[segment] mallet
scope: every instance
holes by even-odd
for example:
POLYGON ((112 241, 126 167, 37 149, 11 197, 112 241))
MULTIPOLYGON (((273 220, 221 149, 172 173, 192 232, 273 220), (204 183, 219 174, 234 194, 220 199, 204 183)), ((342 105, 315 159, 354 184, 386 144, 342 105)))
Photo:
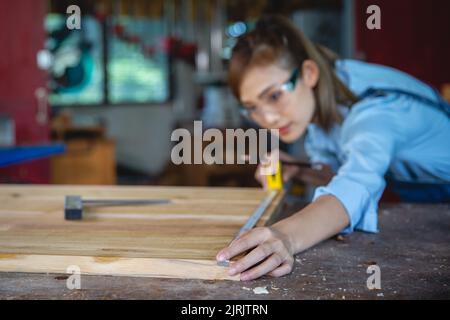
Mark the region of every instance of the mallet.
POLYGON ((81 196, 70 195, 65 197, 65 208, 64 206, 65 218, 67 220, 81 220, 83 216, 83 205, 98 206, 111 206, 134 205, 144 205, 163 204, 167 204, 172 201, 165 199, 139 200, 83 200, 81 196))

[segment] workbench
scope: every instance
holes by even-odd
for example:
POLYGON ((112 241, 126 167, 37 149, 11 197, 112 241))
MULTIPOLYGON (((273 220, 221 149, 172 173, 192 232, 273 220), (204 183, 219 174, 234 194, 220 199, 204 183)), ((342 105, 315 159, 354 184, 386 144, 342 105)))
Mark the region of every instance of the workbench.
MULTIPOLYGON (((297 256, 294 269, 290 275, 280 278, 265 278, 248 282, 213 280, 194 280, 101 276, 81 276, 81 290, 70 290, 66 288, 67 276, 59 274, 0 273, 0 299, 241 299, 390 299, 450 299, 450 204, 434 205, 382 204, 379 214, 380 234, 371 234, 356 232, 343 238, 337 237, 329 240, 297 256), (366 283, 369 275, 366 268, 375 264, 381 268, 381 290, 369 290, 366 283), (264 286, 268 293, 256 294, 253 289, 264 286)), ((289 196, 282 206, 283 214, 288 215, 305 205, 289 196)))

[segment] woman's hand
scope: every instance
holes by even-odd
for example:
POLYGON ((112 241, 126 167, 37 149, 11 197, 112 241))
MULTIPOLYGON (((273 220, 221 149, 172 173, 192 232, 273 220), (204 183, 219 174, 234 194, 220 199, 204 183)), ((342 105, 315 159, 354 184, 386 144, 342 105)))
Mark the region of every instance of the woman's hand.
POLYGON ((232 242, 228 247, 221 250, 216 257, 218 261, 228 260, 249 250, 251 250, 247 255, 232 263, 228 272, 230 276, 241 273, 240 278, 243 281, 256 279, 266 274, 275 277, 279 277, 288 274, 292 271, 294 262, 293 250, 287 236, 273 227, 259 227, 248 231, 232 242))
POLYGON ((218 261, 229 260, 246 252, 246 254, 230 266, 229 275, 235 275, 241 272, 241 280, 251 280, 267 274, 276 277, 282 276, 292 272, 294 260, 293 255, 304 251, 318 243, 335 235, 349 225, 350 221, 345 208, 339 200, 331 195, 323 195, 300 211, 284 219, 269 227, 261 227, 250 230, 233 241, 228 247, 221 250, 216 257, 218 261))

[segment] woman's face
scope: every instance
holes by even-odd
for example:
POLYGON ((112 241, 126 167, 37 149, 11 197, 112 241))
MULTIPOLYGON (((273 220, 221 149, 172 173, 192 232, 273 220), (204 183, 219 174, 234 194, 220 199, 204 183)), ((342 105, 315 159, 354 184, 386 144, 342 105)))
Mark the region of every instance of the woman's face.
POLYGON ((319 75, 319 71, 316 63, 311 60, 306 60, 300 70, 300 76, 297 80, 296 85, 292 90, 283 89, 283 84, 287 82, 292 75, 294 70, 287 70, 275 64, 271 64, 266 66, 255 66, 248 69, 245 73, 242 80, 240 88, 240 100, 244 107, 247 108, 253 120, 259 125, 264 128, 271 129, 279 129, 280 139, 284 142, 289 143, 293 142, 302 136, 313 117, 315 108, 315 101, 313 89, 317 83, 319 75))

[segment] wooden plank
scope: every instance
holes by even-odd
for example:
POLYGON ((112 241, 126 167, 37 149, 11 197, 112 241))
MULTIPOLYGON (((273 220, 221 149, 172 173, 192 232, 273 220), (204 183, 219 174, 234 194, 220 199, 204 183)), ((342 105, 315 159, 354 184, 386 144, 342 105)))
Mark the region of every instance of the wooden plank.
MULTIPOLYGON (((266 195, 265 191, 257 189, 212 188, 96 186, 34 186, 2 185, 0 191, 0 271, 65 273, 69 265, 79 265, 82 274, 92 274, 161 277, 238 280, 238 277, 228 277, 225 268, 216 265, 215 256, 220 249, 227 245, 266 195), (172 204, 86 208, 83 221, 64 221, 64 195, 80 195, 87 199, 172 199, 172 204)), ((257 225, 264 225, 279 206, 284 193, 280 193, 266 211, 257 225)))
MULTIPOLYGON (((244 285, 236 281, 220 281, 154 278, 96 276, 86 276, 81 279, 81 290, 69 290, 66 286, 67 277, 53 274, 0 272, 0 300, 33 299, 163 299, 232 300, 265 299, 285 300, 366 299, 447 299, 450 295, 450 254, 449 250, 450 236, 450 205, 381 204, 379 214, 379 226, 382 231, 378 234, 355 232, 339 242, 332 238, 317 246, 296 256, 293 272, 289 276, 278 278, 263 277, 244 285), (367 267, 376 262, 382 273, 382 290, 368 290, 366 284, 368 276, 367 267), (269 293, 264 295, 257 295, 251 290, 257 287, 266 287, 269 293)), ((297 212, 307 204, 293 198, 283 209, 283 216, 297 212)))

